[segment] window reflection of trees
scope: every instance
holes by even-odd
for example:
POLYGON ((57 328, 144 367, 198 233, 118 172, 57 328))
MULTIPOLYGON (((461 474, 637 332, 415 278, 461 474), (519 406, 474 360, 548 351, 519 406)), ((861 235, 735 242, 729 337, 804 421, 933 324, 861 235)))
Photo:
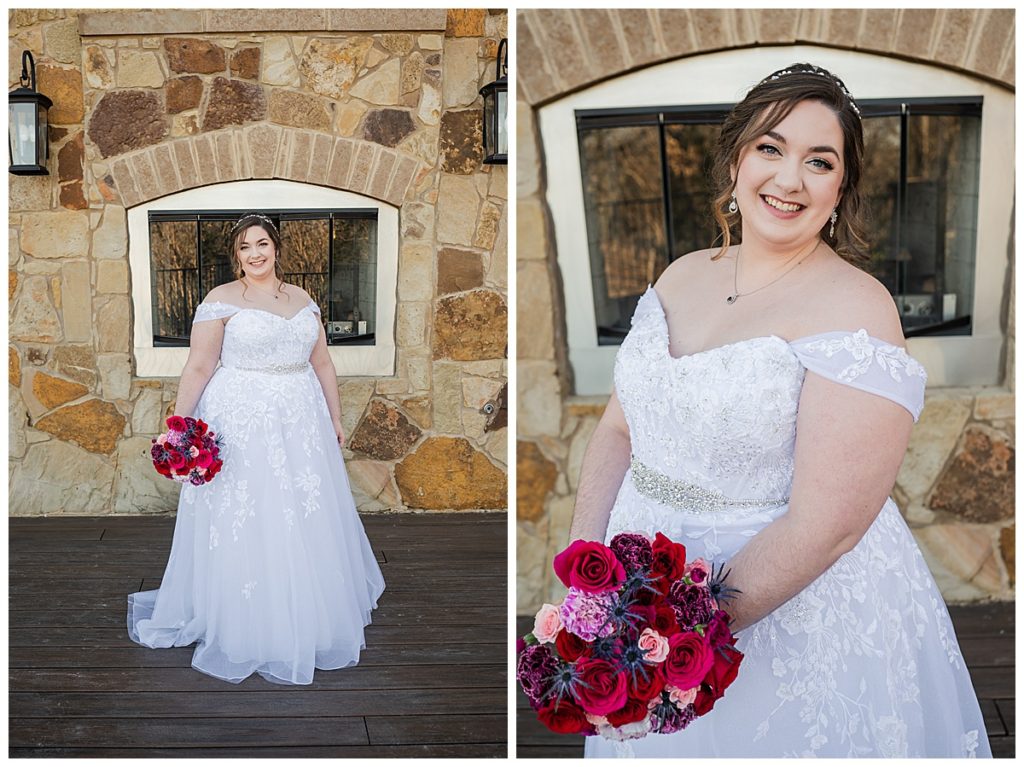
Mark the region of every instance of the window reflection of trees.
MULTIPOLYGON (((303 287, 318 305, 331 342, 373 342, 376 310, 376 218, 333 214, 333 254, 331 237, 332 221, 328 214, 316 216, 271 216, 281 233, 282 245, 280 263, 285 281, 303 287)), ((205 294, 214 287, 235 279, 229 237, 235 217, 213 220, 186 214, 186 220, 150 220, 151 277, 154 342, 158 345, 187 345, 195 310, 205 294)))

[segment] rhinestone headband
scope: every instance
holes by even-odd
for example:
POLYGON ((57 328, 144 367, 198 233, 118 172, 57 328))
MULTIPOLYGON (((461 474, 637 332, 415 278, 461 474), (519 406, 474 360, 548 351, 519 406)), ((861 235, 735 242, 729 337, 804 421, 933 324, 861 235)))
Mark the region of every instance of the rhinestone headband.
POLYGON ((235 223, 232 228, 232 231, 237 230, 244 219, 255 218, 270 226, 272 230, 276 232, 277 229, 272 220, 268 217, 266 215, 254 212, 250 212, 242 215, 235 223))
POLYGON ((847 98, 851 107, 858 117, 861 117, 861 112, 852 95, 841 80, 834 75, 817 67, 811 67, 807 69, 787 69, 776 72, 761 81, 760 85, 770 81, 774 81, 791 74, 812 74, 829 79, 836 84, 847 98))

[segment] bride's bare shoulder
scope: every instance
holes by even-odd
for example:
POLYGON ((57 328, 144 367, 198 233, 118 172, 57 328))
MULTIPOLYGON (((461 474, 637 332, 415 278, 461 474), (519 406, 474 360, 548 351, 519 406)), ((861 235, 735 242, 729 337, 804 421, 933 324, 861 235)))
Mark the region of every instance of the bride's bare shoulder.
POLYGON ((865 329, 869 335, 889 343, 902 346, 904 341, 900 317, 894 301, 887 288, 873 276, 860 268, 837 257, 814 283, 813 296, 808 295, 805 331, 806 335, 833 330, 855 330, 865 329))
POLYGON ((716 255, 721 251, 717 247, 690 252, 675 259, 661 274, 655 284, 658 290, 668 290, 683 283, 690 284, 700 279, 702 275, 719 266, 721 261, 731 257, 732 249, 721 259, 717 259, 716 255))

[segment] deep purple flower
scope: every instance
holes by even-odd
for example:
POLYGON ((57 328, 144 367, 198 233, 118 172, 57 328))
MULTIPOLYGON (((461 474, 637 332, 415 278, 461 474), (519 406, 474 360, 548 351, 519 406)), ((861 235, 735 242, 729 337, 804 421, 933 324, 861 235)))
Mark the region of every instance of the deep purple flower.
POLYGON ((683 580, 674 582, 671 587, 667 598, 676 613, 677 618, 681 626, 691 628, 699 624, 707 624, 711 619, 715 611, 715 607, 708 591, 705 587, 696 585, 687 585, 683 580))
POLYGON ((537 644, 527 646, 520 655, 517 664, 517 678, 531 703, 535 708, 541 705, 544 696, 551 684, 551 678, 558 669, 558 664, 547 647, 537 644))
POLYGON ((670 734, 686 728, 696 718, 696 712, 692 703, 679 710, 669 699, 668 693, 663 693, 661 702, 656 705, 652 711, 652 732, 664 734, 670 734))
POLYGON ((705 635, 710 645, 716 649, 721 646, 731 646, 735 643, 735 638, 730 630, 728 617, 726 613, 720 610, 715 612, 708 624, 705 635))
POLYGON ((628 575, 641 571, 647 571, 651 566, 653 559, 651 542, 643 535, 628 533, 620 533, 611 540, 610 547, 625 568, 628 575))

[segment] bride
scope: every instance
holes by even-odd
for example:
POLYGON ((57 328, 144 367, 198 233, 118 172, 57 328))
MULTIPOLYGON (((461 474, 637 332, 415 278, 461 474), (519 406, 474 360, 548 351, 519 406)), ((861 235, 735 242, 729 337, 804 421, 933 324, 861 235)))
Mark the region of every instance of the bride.
POLYGON ((864 150, 858 105, 837 76, 811 65, 797 63, 766 78, 730 113, 722 129, 715 162, 716 218, 725 240, 720 249, 695 252, 675 261, 640 300, 615 364, 615 391, 585 453, 570 538, 608 541, 619 532, 663 533, 687 546, 687 557, 726 561, 739 596, 728 604, 745 658, 735 682, 711 712, 680 732, 619 743, 588 737, 586 756, 862 757, 991 756, 980 710, 943 601, 897 508, 889 496, 923 402, 925 371, 905 350, 900 321, 887 289, 860 269, 863 243, 858 184, 864 150))
POLYGON ((223 439, 221 472, 207 485, 182 487, 170 557, 160 589, 129 595, 128 628, 131 639, 150 648, 198 644, 191 663, 195 669, 236 684, 255 672, 277 684, 310 684, 314 669, 336 669, 356 663, 364 643, 364 627, 384 588, 384 580, 357 514, 342 459, 343 436, 336 372, 328 352, 318 307, 300 287, 282 282, 281 238, 270 217, 246 213, 231 229, 233 264, 237 280, 214 288, 196 310, 187 362, 180 381, 175 415, 200 417, 223 439))

